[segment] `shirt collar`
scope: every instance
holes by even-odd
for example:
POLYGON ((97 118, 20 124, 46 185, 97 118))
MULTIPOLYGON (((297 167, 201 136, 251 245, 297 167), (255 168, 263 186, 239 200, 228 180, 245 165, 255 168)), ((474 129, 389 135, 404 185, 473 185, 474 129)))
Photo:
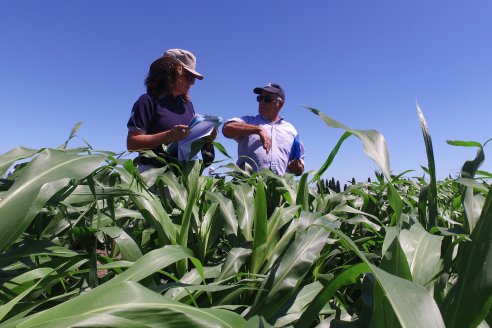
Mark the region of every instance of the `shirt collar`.
POLYGON ((166 99, 168 101, 173 100, 175 101, 179 99, 180 100, 183 102, 186 102, 184 95, 181 95, 174 97, 170 94, 162 94, 158 96, 158 100, 162 100, 166 99))
POLYGON ((281 124, 284 119, 285 118, 281 116, 280 115, 278 120, 274 122, 270 122, 270 121, 260 114, 258 114, 257 117, 258 117, 262 120, 269 124, 281 124))

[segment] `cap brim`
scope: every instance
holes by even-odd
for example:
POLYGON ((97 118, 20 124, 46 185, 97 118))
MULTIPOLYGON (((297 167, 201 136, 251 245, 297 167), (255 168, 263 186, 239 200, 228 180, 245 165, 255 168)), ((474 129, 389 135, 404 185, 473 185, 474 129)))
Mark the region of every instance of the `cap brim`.
POLYGON ((261 94, 262 91, 268 91, 266 90, 265 89, 260 87, 255 87, 257 88, 254 88, 253 92, 256 94, 261 94))
POLYGON ((196 71, 184 66, 185 69, 189 72, 193 74, 197 79, 202 80, 203 80, 204 77, 199 73, 196 71))
POLYGON ((278 96, 282 97, 278 90, 279 89, 274 88, 264 87, 257 87, 252 91, 256 94, 260 94, 264 91, 270 93, 280 95, 278 96))

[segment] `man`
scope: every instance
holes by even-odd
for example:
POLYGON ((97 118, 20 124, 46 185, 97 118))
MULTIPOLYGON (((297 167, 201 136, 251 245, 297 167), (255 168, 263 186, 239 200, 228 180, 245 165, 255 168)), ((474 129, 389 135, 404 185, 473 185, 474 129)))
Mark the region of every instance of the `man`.
POLYGON ((238 152, 239 158, 237 162, 237 166, 244 167, 246 162, 252 167, 254 171, 259 171, 265 169, 269 169, 276 174, 283 175, 287 172, 297 175, 301 175, 304 170, 304 149, 297 136, 297 132, 293 125, 286 121, 278 114, 285 103, 285 93, 281 86, 277 84, 270 83, 264 87, 258 87, 253 90, 255 94, 258 94, 257 99, 259 103, 259 115, 255 116, 244 116, 240 118, 233 118, 227 121, 223 128, 223 133, 225 137, 235 139, 238 143, 238 152))

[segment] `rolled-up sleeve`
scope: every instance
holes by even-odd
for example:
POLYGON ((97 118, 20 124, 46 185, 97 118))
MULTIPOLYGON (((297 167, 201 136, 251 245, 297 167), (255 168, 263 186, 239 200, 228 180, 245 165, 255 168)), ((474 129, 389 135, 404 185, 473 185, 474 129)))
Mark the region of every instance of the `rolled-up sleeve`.
POLYGON ((246 123, 244 119, 241 117, 236 117, 229 119, 223 124, 226 125, 231 122, 239 122, 246 123))
POLYGON ((136 101, 132 109, 131 115, 129 120, 127 124, 128 130, 132 132, 136 132, 146 134, 149 129, 152 118, 152 108, 153 108, 151 100, 149 96, 143 95, 136 101))
MULTIPOLYGON (((233 122, 237 122, 249 124, 245 119, 246 117, 246 119, 250 116, 245 116, 243 117, 236 117, 229 119, 224 123, 224 127, 229 123, 233 122)), ((237 141, 245 137, 239 137, 237 138, 232 138, 237 141)))

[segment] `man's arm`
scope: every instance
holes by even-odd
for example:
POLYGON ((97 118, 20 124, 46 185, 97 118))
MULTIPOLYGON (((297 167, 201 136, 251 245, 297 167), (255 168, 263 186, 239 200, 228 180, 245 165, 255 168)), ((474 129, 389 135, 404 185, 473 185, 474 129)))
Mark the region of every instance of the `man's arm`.
POLYGON ((261 126, 253 125, 242 122, 233 121, 225 124, 223 127, 222 131, 225 137, 230 138, 234 138, 234 139, 253 134, 260 134, 263 129, 261 126))
POLYGON ((263 127, 255 125, 247 124, 243 122, 237 122, 233 121, 225 124, 222 130, 224 136, 228 138, 234 138, 234 139, 242 137, 253 134, 257 134, 259 136, 263 146, 267 153, 269 153, 271 146, 271 138, 268 134, 263 127))

